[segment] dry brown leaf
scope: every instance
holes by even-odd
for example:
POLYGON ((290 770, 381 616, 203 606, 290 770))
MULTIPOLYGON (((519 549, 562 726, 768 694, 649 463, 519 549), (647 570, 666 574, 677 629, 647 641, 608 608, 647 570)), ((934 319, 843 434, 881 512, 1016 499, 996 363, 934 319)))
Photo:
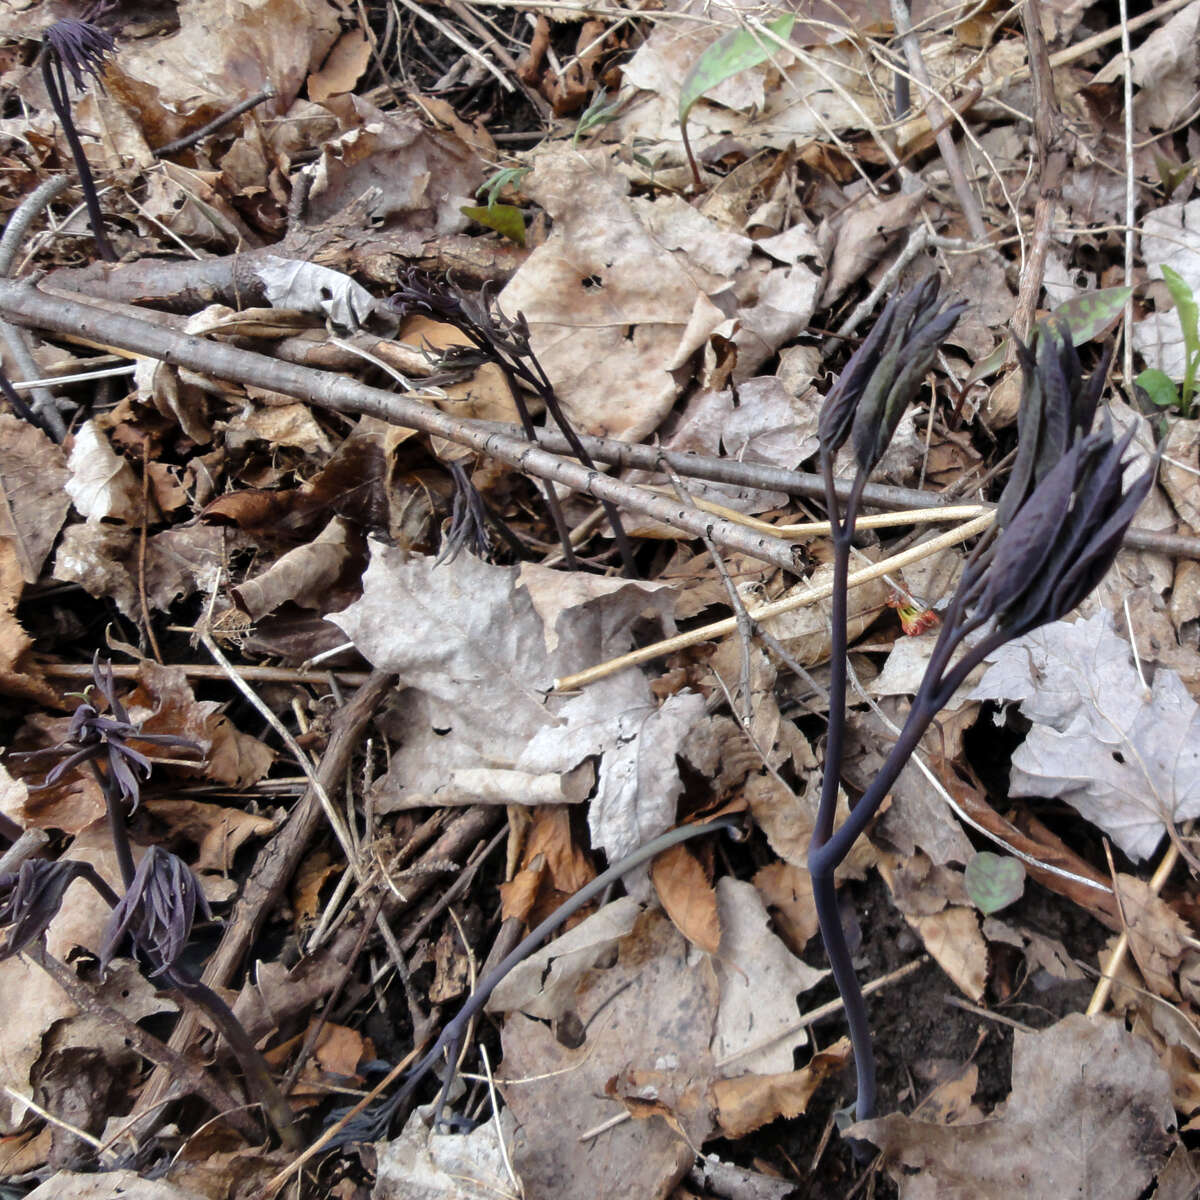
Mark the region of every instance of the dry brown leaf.
MULTIPOLYGON (((31 1096, 31 1073, 43 1051, 43 1037, 58 1022, 74 1018, 78 1009, 46 972, 27 958, 20 956, 0 962, 0 994, 20 998, 20 1003, 8 1005, 0 1048, 0 1081, 24 1096, 31 1096)), ((64 961, 78 945, 96 952, 110 913, 85 881, 72 882, 46 935, 47 950, 55 957, 64 961)), ((105 822, 98 822, 77 836, 64 857, 91 863, 111 887, 120 888, 120 872, 105 822)), ((7 1096, 0 1100, 0 1132, 12 1132, 16 1119, 16 1106, 7 1096)))
POLYGON ((15 612, 23 590, 22 571, 15 542, 8 538, 0 538, 0 693, 57 707, 60 703, 56 694, 48 685, 31 673, 32 668, 28 663, 28 654, 34 644, 16 618, 15 612))
POLYGON ((352 91, 370 60, 371 51, 370 42, 360 29, 350 29, 343 33, 335 44, 318 72, 309 76, 307 86, 309 99, 321 104, 331 96, 352 91))
POLYGON ((1130 947, 1146 985, 1158 995, 1173 1001, 1181 998, 1173 978, 1187 945, 1195 940, 1194 934, 1186 922, 1144 881, 1126 874, 1118 874, 1117 879, 1130 947))
POLYGON ((265 1149, 261 1146, 247 1147, 237 1134, 224 1124, 215 1122, 201 1128, 180 1147, 173 1158, 168 1178, 176 1187, 188 1189, 207 1200, 231 1200, 235 1197, 246 1197, 258 1194, 270 1178, 289 1163, 286 1151, 265 1149))
POLYGON ((36 582, 70 507, 64 488, 68 477, 63 451, 38 428, 12 415, 0 413, 0 537, 11 541, 25 584, 36 582))
POLYGON ((714 959, 720 983, 720 1004, 712 1046, 718 1064, 733 1064, 731 1069, 772 1075, 792 1070, 794 1049, 807 1043, 806 1030, 796 1027, 797 995, 816 985, 828 973, 812 968, 794 956, 770 929, 768 913, 752 884, 726 876, 718 881, 717 890, 721 943, 714 959))
POLYGON ((976 912, 969 907, 951 906, 933 915, 906 918, 919 935, 929 953, 964 994, 977 1003, 982 1000, 986 983, 988 959, 986 943, 981 935, 976 912))
POLYGON ((204 1194, 181 1187, 163 1180, 151 1180, 144 1178, 135 1171, 122 1169, 98 1174, 79 1174, 67 1171, 59 1172, 27 1195, 27 1200, 210 1200, 204 1194))
POLYGON ((531 810, 530 824, 521 859, 521 868, 511 881, 501 886, 503 918, 517 916, 530 925, 537 924, 596 875, 589 859, 572 836, 570 809, 561 805, 540 805, 531 810))
POLYGON ((935 865, 924 853, 918 852, 904 857, 880 851, 878 855, 879 870, 898 909, 908 917, 929 916, 944 910, 948 904, 970 906, 963 881, 963 872, 943 865, 935 865))
POLYGON ((501 907, 501 920, 517 919, 529 925, 534 923, 529 920, 529 915, 538 897, 546 867, 544 856, 536 856, 529 866, 524 867, 515 874, 513 878, 500 885, 501 907))
MULTIPOLYGON (((803 666, 812 667, 827 660, 830 653, 830 602, 826 600, 767 619, 765 626, 803 666)), ((853 588, 848 594, 848 615, 847 634, 851 643, 876 621, 885 607, 890 590, 885 580, 878 578, 853 588)), ((817 568, 808 580, 793 585, 779 595, 768 597, 772 601, 804 593, 832 580, 833 564, 827 563, 817 568)), ((869 549, 863 553, 872 561, 878 557, 878 549, 869 549)))
POLYGON ((721 935, 717 907, 716 893, 702 865, 686 846, 681 844, 670 848, 655 858, 651 867, 651 880, 664 909, 676 926, 694 946, 710 954, 716 954, 721 935))
POLYGON ((944 1125, 961 1124, 971 1124, 984 1119, 984 1113, 971 1103, 978 1084, 979 1068, 972 1062, 963 1067, 948 1062, 952 1075, 938 1084, 922 1101, 918 1110, 921 1119, 944 1125))
POLYGON ((75 434, 74 442, 68 461, 69 477, 63 486, 79 514, 89 521, 109 519, 126 524, 136 524, 142 519, 143 509, 140 483, 126 459, 115 452, 94 421, 87 420, 75 434))
MULTIPOLYGON (((56 555, 53 578, 78 583, 94 596, 113 600, 124 615, 141 621, 141 603, 137 583, 139 540, 135 530, 102 524, 90 523, 69 526, 64 532, 56 555)), ((185 525, 156 533, 147 540, 145 581, 148 602, 154 612, 165 610, 178 599, 212 587, 235 545, 230 539, 241 536, 226 530, 185 525)))
POLYGON ((800 955, 819 927, 810 876, 807 869, 783 861, 769 864, 758 871, 753 878, 753 882, 772 916, 774 925, 792 952, 800 955))
POLYGON ((136 39, 122 45, 120 59, 124 71, 131 77, 157 89, 159 101, 175 111, 189 112, 206 103, 216 105, 216 113, 272 84, 279 98, 259 109, 276 115, 286 112, 311 72, 318 68, 339 34, 336 8, 322 0, 189 0, 178 7, 179 31, 165 38, 136 39))
MULTIPOLYGON (((624 1122, 582 1141, 580 1136, 619 1113, 622 1107, 603 1094, 608 1080, 626 1068, 657 1070, 664 1059, 701 1071, 709 1056, 718 992, 710 958, 692 962, 695 952, 662 913, 644 912, 630 936, 621 941, 618 960, 611 968, 589 971, 570 1001, 587 1034, 581 1045, 563 1046, 544 1021, 511 1012, 504 1024, 501 1092, 521 1129, 511 1151, 514 1167, 530 1195, 554 1196, 558 1200, 593 1200, 598 1196, 665 1197, 693 1161, 692 1147, 662 1120, 624 1122)), ((588 921, 571 933, 587 929, 588 921)))
POLYGON ((894 237, 910 228, 927 200, 922 190, 915 192, 901 192, 891 196, 871 197, 855 205, 841 223, 834 236, 829 236, 823 226, 817 237, 824 243, 827 236, 833 247, 830 269, 821 300, 822 308, 828 308, 883 255, 894 237))
POLYGON ((0 1139, 0 1175, 6 1178, 32 1171, 44 1165, 50 1151, 52 1139, 52 1128, 47 1124, 40 1128, 0 1139))
POLYGON ((327 879, 342 868, 332 860, 328 851, 319 848, 303 858, 291 883, 290 894, 291 903, 297 924, 302 925, 314 921, 321 910, 320 892, 327 879))
POLYGON ((254 442, 264 442, 272 448, 292 447, 308 455, 325 458, 333 453, 334 447, 325 431, 316 420, 310 406, 296 403, 269 403, 273 393, 263 393, 256 389, 247 389, 247 395, 261 405, 238 413, 227 421, 217 423, 215 428, 223 434, 226 447, 231 450, 242 450, 254 442))
POLYGON ((166 823, 171 835, 185 838, 200 847, 193 869, 226 873, 232 870, 234 853, 251 837, 266 837, 275 829, 275 822, 267 817, 231 807, 188 800, 153 797, 145 801, 147 810, 166 823))
POLYGON ((305 216, 310 223, 323 221, 363 198, 370 188, 368 219, 389 220, 416 235, 411 244, 418 248, 428 235, 460 232, 468 224, 458 207, 468 204, 483 180, 482 166, 476 152, 452 133, 432 129, 412 110, 383 112, 358 94, 330 98, 325 105, 338 115, 345 131, 324 145, 315 168, 305 216))
POLYGON ((322 609, 349 559, 356 541, 351 526, 337 516, 314 540, 283 555, 263 573, 232 588, 231 593, 239 608, 255 620, 289 602, 305 608, 322 609))
POLYGON ((847 1135, 865 1138, 883 1150, 903 1200, 1011 1200, 1016 1196, 1085 1196, 1092 1200, 1124 1200, 1141 1194, 1176 1143, 1168 1077, 1149 1046, 1127 1033, 1119 1019, 1073 1014, 1043 1032, 1014 1034, 1012 1092, 1001 1114, 975 1124, 945 1127, 896 1114, 852 1126, 847 1135))
POLYGON ((664 201, 659 211, 692 239, 694 225, 705 231, 708 244, 687 260, 670 252, 671 232, 654 227, 655 206, 638 205, 628 197, 629 184, 612 166, 608 153, 552 145, 537 154, 533 173, 523 181, 522 191, 540 204, 555 221, 550 238, 535 250, 499 296, 501 308, 508 314, 524 313, 530 325, 534 350, 554 383, 569 418, 578 430, 636 440, 658 427, 678 396, 679 385, 672 373, 727 319, 707 297, 705 280, 718 292, 748 258, 749 242, 724 231, 681 202, 664 201), (705 275, 708 264, 728 272, 722 277, 705 275))
POLYGON ((843 1038, 829 1048, 814 1055, 809 1064, 800 1070, 776 1075, 746 1075, 714 1081, 710 1089, 718 1122, 725 1137, 739 1138, 780 1117, 792 1119, 804 1113, 812 1096, 825 1077, 845 1066, 851 1057, 849 1039, 843 1038))

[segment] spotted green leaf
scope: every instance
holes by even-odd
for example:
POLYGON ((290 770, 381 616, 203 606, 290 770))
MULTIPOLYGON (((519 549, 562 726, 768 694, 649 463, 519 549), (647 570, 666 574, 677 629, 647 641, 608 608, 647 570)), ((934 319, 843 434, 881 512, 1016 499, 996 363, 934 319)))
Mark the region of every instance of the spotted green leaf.
MULTIPOLYGON (((1119 321, 1133 289, 1127 285, 1102 289, 1082 294, 1066 302, 1044 319, 1039 325, 1056 320, 1064 321, 1070 329, 1073 345, 1078 346, 1107 334, 1119 321)), ((1002 367, 1007 357, 1009 342, 1006 338, 995 350, 974 367, 966 382, 972 383, 993 374, 1002 367)))
POLYGON ((964 885, 970 899, 986 916, 998 911, 1020 898, 1023 892, 1025 877, 1025 868, 1019 860, 982 850, 968 862, 964 871, 964 885))

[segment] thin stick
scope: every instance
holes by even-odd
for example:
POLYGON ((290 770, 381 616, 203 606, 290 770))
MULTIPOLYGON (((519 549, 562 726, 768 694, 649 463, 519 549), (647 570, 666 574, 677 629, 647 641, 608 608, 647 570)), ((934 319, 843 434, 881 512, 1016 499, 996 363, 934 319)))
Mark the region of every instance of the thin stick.
MULTIPOLYGON (((1115 871, 1113 877, 1113 888, 1122 918, 1122 931, 1119 936, 1112 956, 1094 991, 1086 1011, 1088 1015, 1095 1015, 1103 1011, 1107 1004, 1111 993, 1113 981, 1129 950, 1129 937, 1115 871)), ((1179 859, 1179 850, 1172 840, 1149 884, 1152 895, 1159 895, 1179 859)))
POLYGON ((353 1118, 361 1113, 405 1071, 419 1052, 419 1048, 413 1048, 385 1077, 339 1120, 323 1132, 321 1136, 284 1169, 269 1180, 263 1188, 263 1196, 270 1197, 275 1195, 285 1183, 326 1146, 353 1118))
MULTIPOLYGON (((61 442, 66 436, 66 425, 56 405, 54 395, 39 378, 40 372, 29 348, 26 332, 6 322, 0 322, 0 333, 8 347, 17 369, 28 378, 24 385, 34 391, 33 410, 55 441, 61 442)), ((24 199, 10 218, 0 239, 0 276, 11 275, 17 252, 31 224, 68 185, 67 175, 60 175, 45 180, 24 199)))
MULTIPOLYGON (((359 687, 369 679, 369 673, 362 671, 344 671, 336 669, 321 671, 277 667, 239 666, 238 672, 245 680, 263 683, 290 683, 321 686, 328 686, 332 677, 346 686, 359 687)), ((92 664, 56 662, 39 663, 39 671, 48 678, 72 679, 92 679, 92 664)), ((221 668, 206 664, 179 664, 176 669, 182 670, 189 678, 208 680, 228 680, 228 673, 221 668)), ((142 668, 140 664, 113 664, 111 669, 115 679, 139 679, 142 668)))
POLYGON ((985 1019, 1008 1026, 1014 1029, 1027 1033, 1035 1032, 1030 1026, 967 1001, 950 994, 943 996, 944 1003, 985 1019))
POLYGON ((155 158, 167 157, 192 146, 231 122, 239 116, 267 100, 274 98, 278 94, 272 85, 268 85, 265 89, 241 102, 198 129, 152 151, 155 158))
MULTIPOLYGON (((770 466, 684 452, 667 451, 649 446, 628 444, 615 439, 581 435, 581 440, 596 460, 633 469, 656 471, 660 455, 684 478, 698 478, 740 486, 784 492, 791 495, 821 500, 824 496, 824 483, 819 475, 770 466)), ((932 509, 944 504, 944 496, 936 493, 867 482, 862 491, 862 504, 885 509, 932 509)), ((1124 546, 1175 556, 1200 559, 1200 538, 1131 527, 1124 539, 1124 546)), ((552 431, 538 430, 538 445, 556 453, 569 452, 565 439, 552 431)), ((843 501, 849 496, 850 480, 840 479, 834 482, 838 497, 843 501)), ((497 431, 506 431, 514 427, 499 423, 486 425, 497 431)), ((981 511, 994 507, 982 501, 978 506, 981 511)), ((860 516, 860 522, 873 519, 860 516)))
POLYGON ((913 32, 907 9, 902 0, 891 0, 891 13, 911 72, 927 95, 927 104, 931 111, 931 124, 939 127, 935 138, 973 238, 984 243, 989 235, 977 200, 966 178, 952 133, 946 121, 950 114, 940 96, 933 87, 921 53, 919 41, 913 32))
MULTIPOLYGON (((1134 112, 1130 26, 1127 0, 1118 0, 1122 59, 1123 64, 1125 200, 1124 279, 1126 286, 1133 285, 1134 251, 1136 204, 1133 140, 1134 136, 1134 112)), ((1123 368, 1126 388, 1132 388, 1133 374, 1133 291, 1125 303, 1124 322, 1123 368)))
MULTIPOLYGON (((734 632, 738 626, 735 618, 726 618, 604 662, 576 674, 556 679, 553 685, 556 691, 574 690, 630 666, 653 660, 684 648, 734 632)), ((993 516, 990 512, 936 538, 849 575, 846 586, 856 587, 966 540, 992 526, 993 516)), ((834 592, 833 584, 824 584, 799 594, 747 611, 752 621, 759 622, 829 598, 834 592)))
POLYGON ((54 1115, 31 1098, 25 1096, 6 1084, 0 1084, 0 1088, 12 1100, 24 1106, 52 1125, 71 1134, 96 1150, 102 1161, 113 1161, 116 1157, 113 1151, 106 1148, 103 1142, 87 1132, 54 1115))
POLYGON ((662 497, 604 474, 558 458, 523 440, 448 416, 409 395, 398 395, 331 373, 282 362, 250 351, 177 332, 140 319, 106 311, 101 304, 48 296, 27 283, 0 280, 0 312, 16 323, 97 339, 104 344, 137 351, 218 378, 265 387, 337 411, 367 414, 469 446, 539 478, 546 479, 659 520, 697 536, 704 530, 720 545, 794 572, 793 550, 784 540, 750 533, 742 527, 716 517, 702 516, 662 497))

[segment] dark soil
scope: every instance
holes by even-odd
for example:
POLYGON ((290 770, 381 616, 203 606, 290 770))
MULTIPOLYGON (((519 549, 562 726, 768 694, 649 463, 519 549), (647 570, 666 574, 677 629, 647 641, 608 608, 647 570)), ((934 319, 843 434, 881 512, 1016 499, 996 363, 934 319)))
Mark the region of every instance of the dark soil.
MULTIPOLYGON (((875 1039, 881 1113, 914 1111, 935 1087, 954 1078, 973 1063, 980 1071, 974 1101, 987 1114, 1009 1097, 1013 1026, 972 1013, 950 1002, 961 993, 933 961, 866 999, 875 1039)), ((843 1200, 852 1195, 896 1196, 895 1185, 881 1172, 858 1163, 832 1125, 836 1111, 853 1103, 856 1088, 853 1067, 847 1067, 837 1079, 823 1084, 806 1115, 792 1122, 777 1122, 740 1141, 710 1143, 705 1150, 730 1160, 798 1181, 796 1200, 843 1200)), ((921 956, 923 949, 877 874, 864 883, 847 885, 864 936, 856 963, 863 983, 885 976, 921 956)), ((1006 1000, 989 993, 984 1005, 999 1016, 1040 1030, 1069 1013, 1085 1009, 1095 983, 1055 981, 1043 972, 1031 976, 1018 952, 1001 947, 993 975, 1015 985, 1006 1000)), ((998 916, 1007 924, 1060 940, 1074 958, 1090 966, 1109 932, 1085 912, 1032 883, 1023 898, 998 916)), ((813 1042, 818 1049, 841 1037, 845 1028, 836 1014, 816 1025, 813 1042)), ((805 1010, 836 998, 836 989, 827 981, 802 998, 805 1010)))

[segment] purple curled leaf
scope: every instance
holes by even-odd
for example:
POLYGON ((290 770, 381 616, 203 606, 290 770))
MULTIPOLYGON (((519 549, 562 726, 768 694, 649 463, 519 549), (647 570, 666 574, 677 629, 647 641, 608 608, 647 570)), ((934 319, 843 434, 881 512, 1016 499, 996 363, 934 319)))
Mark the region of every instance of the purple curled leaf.
POLYGON ((76 879, 87 875, 91 870, 86 864, 70 860, 26 859, 15 873, 0 875, 0 926, 6 927, 7 935, 0 952, 0 960, 10 958, 41 937, 57 914, 67 890, 76 879))
POLYGON ((817 425, 822 455, 829 459, 851 438, 860 470, 870 472, 885 451, 908 404, 916 394, 938 348, 953 327, 966 305, 957 304, 941 309, 938 276, 931 275, 888 302, 864 342, 853 355, 823 405, 817 425))
POLYGON ((47 28, 43 36, 45 52, 53 57, 70 74, 78 92, 86 90, 86 75, 99 83, 106 57, 115 51, 115 43, 111 34, 88 21, 69 18, 64 18, 47 28))
POLYGON ((113 910, 104 934, 100 955, 101 967, 106 968, 127 935, 154 961, 156 974, 170 970, 177 962, 188 942, 197 907, 210 919, 212 914, 195 877, 181 859, 156 845, 146 852, 138 866, 128 891, 113 910))

